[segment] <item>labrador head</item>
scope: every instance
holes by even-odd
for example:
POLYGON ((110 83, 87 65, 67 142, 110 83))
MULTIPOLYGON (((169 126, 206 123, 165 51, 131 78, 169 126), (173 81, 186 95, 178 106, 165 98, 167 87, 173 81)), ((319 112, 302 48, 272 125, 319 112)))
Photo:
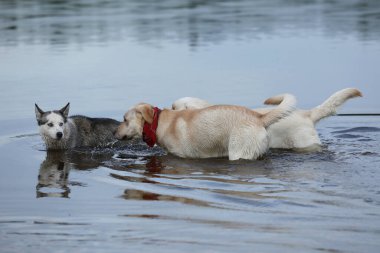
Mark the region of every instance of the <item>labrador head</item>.
POLYGON ((153 111, 153 106, 145 103, 140 103, 133 107, 125 113, 123 121, 119 126, 115 134, 115 137, 120 140, 125 139, 130 140, 128 139, 142 138, 143 127, 145 122, 152 123, 153 119, 154 109, 153 111))

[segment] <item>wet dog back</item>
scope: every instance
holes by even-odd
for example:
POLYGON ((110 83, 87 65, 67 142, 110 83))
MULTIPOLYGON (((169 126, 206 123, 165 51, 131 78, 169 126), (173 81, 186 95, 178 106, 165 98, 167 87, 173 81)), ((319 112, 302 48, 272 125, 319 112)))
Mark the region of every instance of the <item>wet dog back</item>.
POLYGON ((77 138, 77 142, 78 140, 77 146, 93 147, 102 146, 107 146, 112 142, 116 141, 114 134, 120 122, 116 120, 108 118, 92 118, 84 116, 78 115, 69 117, 74 123, 75 128, 76 126, 77 138))

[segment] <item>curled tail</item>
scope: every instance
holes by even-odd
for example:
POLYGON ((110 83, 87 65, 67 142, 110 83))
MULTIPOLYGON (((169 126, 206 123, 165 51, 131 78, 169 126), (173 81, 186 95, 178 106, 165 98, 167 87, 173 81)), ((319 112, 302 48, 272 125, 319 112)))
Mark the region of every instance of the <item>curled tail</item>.
POLYGON ((296 102, 296 98, 293 95, 289 94, 281 94, 283 95, 279 95, 270 98, 265 101, 264 104, 271 105, 278 105, 278 106, 270 111, 270 112, 263 114, 261 118, 263 122, 265 128, 266 128, 292 113, 295 109, 296 102))
POLYGON ((329 116, 336 114, 336 109, 340 106, 346 101, 351 98, 357 97, 361 97, 362 93, 358 90, 354 88, 347 88, 336 92, 320 105, 310 110, 310 117, 313 122, 316 123, 322 119, 329 116))

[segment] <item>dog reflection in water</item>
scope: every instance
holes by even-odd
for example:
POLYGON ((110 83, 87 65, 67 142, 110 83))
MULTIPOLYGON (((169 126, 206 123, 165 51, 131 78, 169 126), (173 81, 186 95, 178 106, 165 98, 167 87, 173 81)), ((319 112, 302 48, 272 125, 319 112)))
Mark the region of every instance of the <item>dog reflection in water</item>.
POLYGON ((68 185, 68 178, 71 167, 70 163, 65 161, 65 152, 54 151, 50 152, 47 152, 45 160, 41 163, 38 178, 38 183, 36 187, 36 194, 37 198, 46 197, 59 197, 68 198, 70 193, 70 189, 68 185))
POLYGON ((78 149, 69 151, 55 150, 47 151, 45 160, 41 163, 38 178, 38 183, 36 187, 37 198, 44 197, 59 197, 68 198, 70 193, 70 186, 83 186, 86 185, 80 182, 69 181, 69 174, 71 170, 90 170, 95 169, 101 165, 105 161, 109 161, 113 155, 113 150, 106 150, 98 151, 90 149, 78 149))

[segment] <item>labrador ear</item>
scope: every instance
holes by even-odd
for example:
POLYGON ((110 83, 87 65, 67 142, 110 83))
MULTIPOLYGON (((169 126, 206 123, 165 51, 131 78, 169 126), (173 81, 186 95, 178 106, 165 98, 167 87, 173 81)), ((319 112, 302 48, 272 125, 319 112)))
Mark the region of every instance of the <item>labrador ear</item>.
POLYGON ((66 118, 68 117, 69 111, 70 103, 69 103, 61 109, 58 111, 66 118))
POLYGON ((136 111, 136 112, 141 113, 141 114, 143 118, 147 123, 152 124, 153 120, 154 111, 152 106, 148 104, 140 104, 135 107, 136 111))
POLYGON ((44 111, 43 110, 39 108, 37 104, 35 104, 35 109, 36 119, 39 120, 41 119, 43 114, 44 114, 44 111))

